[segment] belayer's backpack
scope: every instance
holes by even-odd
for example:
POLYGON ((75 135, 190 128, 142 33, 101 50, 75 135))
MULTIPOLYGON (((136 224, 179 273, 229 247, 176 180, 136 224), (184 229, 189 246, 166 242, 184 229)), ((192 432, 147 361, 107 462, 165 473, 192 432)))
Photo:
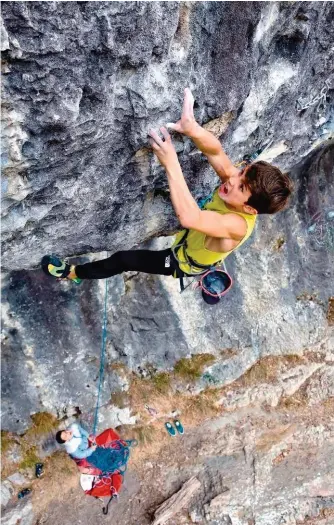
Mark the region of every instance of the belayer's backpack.
POLYGON ((109 505, 112 500, 117 498, 123 482, 123 478, 129 456, 129 448, 136 445, 135 440, 129 441, 125 440, 121 440, 119 435, 112 429, 108 429, 96 436, 95 441, 98 447, 109 450, 111 454, 115 455, 116 451, 119 451, 120 461, 115 463, 115 467, 112 473, 100 470, 89 462, 89 457, 84 459, 77 459, 72 457, 79 467, 90 468, 90 474, 81 474, 80 483, 86 495, 92 496, 96 498, 109 497, 108 503, 103 509, 103 513, 107 515, 109 505), (123 454, 125 450, 127 453, 123 454))
POLYGON ((81 486, 84 491, 86 495, 92 496, 98 498, 108 497, 109 499, 105 507, 103 507, 103 514, 107 515, 110 502, 117 497, 122 485, 123 475, 116 473, 117 474, 102 475, 104 474, 99 475, 81 474, 80 481, 81 486))

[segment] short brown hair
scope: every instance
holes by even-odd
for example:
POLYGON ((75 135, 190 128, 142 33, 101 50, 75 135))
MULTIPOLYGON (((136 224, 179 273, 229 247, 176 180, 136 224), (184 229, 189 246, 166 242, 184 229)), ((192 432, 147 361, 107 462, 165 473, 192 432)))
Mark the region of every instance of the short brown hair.
POLYGON ((249 166, 245 174, 245 181, 251 192, 251 196, 248 200, 246 204, 254 208, 260 214, 273 214, 285 208, 293 188, 292 182, 289 177, 278 168, 264 161, 258 161, 249 166))

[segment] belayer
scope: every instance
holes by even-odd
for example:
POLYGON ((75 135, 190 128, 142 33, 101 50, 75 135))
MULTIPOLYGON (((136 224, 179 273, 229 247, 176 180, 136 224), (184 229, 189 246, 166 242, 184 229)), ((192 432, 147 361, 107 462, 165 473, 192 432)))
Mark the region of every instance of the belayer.
POLYGON ((121 473, 125 470, 129 455, 129 448, 133 442, 129 441, 121 440, 118 434, 112 429, 108 429, 97 436, 88 433, 82 426, 77 423, 73 423, 68 428, 57 432, 56 436, 56 441, 60 444, 64 444, 66 451, 76 463, 80 472, 87 474, 95 474, 99 472, 106 473, 112 473, 117 472, 121 473))
POLYGON ((117 497, 121 489, 123 481, 123 476, 126 469, 131 447, 136 445, 135 440, 122 440, 118 434, 111 428, 107 429, 97 436, 90 434, 81 426, 77 423, 73 423, 64 430, 57 431, 55 438, 57 442, 65 446, 66 451, 69 455, 76 463, 81 475, 81 483, 86 494, 91 496, 98 497, 108 496, 110 498, 108 504, 103 509, 103 513, 107 514, 110 501, 117 497))
POLYGON ((181 118, 177 123, 166 126, 191 138, 196 146, 206 157, 221 180, 221 184, 205 202, 201 209, 191 194, 184 178, 178 158, 170 136, 166 128, 160 129, 163 138, 153 129, 149 131, 151 147, 166 171, 173 207, 183 229, 176 237, 174 244, 171 248, 159 251, 145 250, 134 250, 120 251, 103 260, 74 266, 53 256, 43 256, 42 267, 47 274, 57 278, 65 278, 79 283, 82 279, 100 279, 107 278, 126 271, 137 271, 151 274, 168 275, 180 278, 184 276, 205 274, 208 270, 222 263, 227 256, 242 245, 250 236, 254 228, 258 214, 273 214, 284 208, 292 191, 292 183, 288 176, 275 167, 264 161, 255 162, 242 169, 236 168, 225 153, 218 139, 196 122, 193 110, 194 101, 191 91, 186 88, 181 118))

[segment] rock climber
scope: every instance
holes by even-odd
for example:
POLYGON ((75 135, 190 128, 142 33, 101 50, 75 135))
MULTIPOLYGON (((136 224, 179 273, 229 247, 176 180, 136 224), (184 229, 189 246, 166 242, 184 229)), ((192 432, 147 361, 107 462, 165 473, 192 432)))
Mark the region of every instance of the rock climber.
POLYGON ((206 157, 222 182, 201 209, 191 194, 184 178, 177 154, 170 135, 165 127, 160 128, 162 137, 153 129, 149 130, 150 143, 155 154, 166 171, 173 207, 183 229, 177 236, 171 248, 159 251, 145 250, 130 250, 117 252, 105 259, 80 265, 71 265, 53 256, 43 256, 42 267, 47 274, 57 278, 65 278, 79 283, 82 279, 100 279, 107 278, 126 271, 134 271, 178 277, 203 274, 208 268, 221 262, 249 238, 254 228, 258 214, 273 214, 285 208, 292 190, 292 183, 288 176, 275 167, 263 161, 254 162, 243 169, 236 168, 225 153, 218 139, 196 122, 193 109, 194 99, 191 90, 186 88, 181 117, 178 122, 166 125, 171 129, 188 136, 206 157))
POLYGON ((137 444, 136 440, 125 441, 111 428, 105 430, 100 434, 96 436, 90 434, 77 423, 73 423, 67 429, 58 431, 55 437, 57 442, 64 445, 67 452, 76 463, 81 474, 80 479, 81 485, 87 495, 98 497, 108 496, 110 498, 107 506, 103 509, 103 513, 107 514, 109 504, 113 498, 117 498, 121 489, 124 475, 129 457, 131 447, 137 444))

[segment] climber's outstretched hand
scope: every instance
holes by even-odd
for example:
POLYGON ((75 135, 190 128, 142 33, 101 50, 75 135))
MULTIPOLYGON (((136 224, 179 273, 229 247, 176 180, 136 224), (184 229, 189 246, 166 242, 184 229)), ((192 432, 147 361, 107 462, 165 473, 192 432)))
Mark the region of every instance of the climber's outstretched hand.
POLYGON ((158 158, 162 166, 166 168, 170 168, 178 164, 178 159, 176 151, 172 142, 171 137, 166 128, 162 127, 161 126, 160 130, 162 134, 163 140, 155 130, 149 129, 150 143, 154 152, 158 158))
POLYGON ((167 128, 174 130, 182 134, 189 136, 191 136, 194 130, 198 125, 196 122, 193 109, 194 105, 194 98, 190 89, 186 88, 184 91, 184 98, 181 119, 175 123, 167 123, 167 128))

